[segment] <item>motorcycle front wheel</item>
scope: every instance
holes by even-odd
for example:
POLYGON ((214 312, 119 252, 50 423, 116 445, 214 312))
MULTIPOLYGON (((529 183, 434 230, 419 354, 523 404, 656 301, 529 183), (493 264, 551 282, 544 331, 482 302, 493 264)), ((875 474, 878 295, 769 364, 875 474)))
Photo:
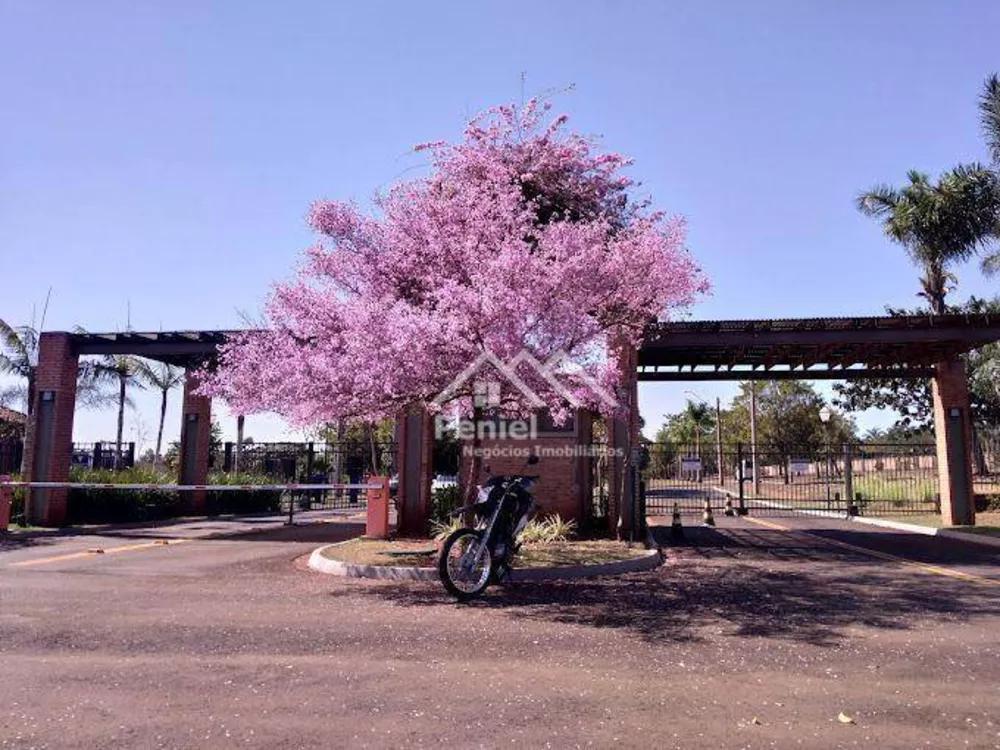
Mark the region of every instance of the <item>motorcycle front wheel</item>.
POLYGON ((483 542, 483 531, 463 527, 451 533, 443 543, 438 562, 439 574, 443 584, 450 594, 461 601, 468 601, 481 595, 490 583, 493 565, 492 555, 483 542))

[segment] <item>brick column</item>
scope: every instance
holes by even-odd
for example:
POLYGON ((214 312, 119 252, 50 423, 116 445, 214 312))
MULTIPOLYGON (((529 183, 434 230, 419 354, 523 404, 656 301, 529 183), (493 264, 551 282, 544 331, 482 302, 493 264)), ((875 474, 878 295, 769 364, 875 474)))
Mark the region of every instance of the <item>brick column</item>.
POLYGON ((425 409, 416 406, 400 413, 397 419, 397 467, 399 474, 396 506, 397 510, 397 529, 400 535, 411 535, 422 536, 426 533, 431 504, 431 483, 433 471, 433 449, 434 441, 433 420, 425 409))
MULTIPOLYGON (((206 484, 207 480, 211 437, 211 398, 194 393, 200 385, 194 370, 189 369, 186 373, 182 414, 182 423, 179 462, 179 483, 191 485, 206 484)), ((182 493, 181 501, 186 510, 196 514, 204 512, 205 504, 205 491, 199 490, 182 493)))
POLYGON ((971 468, 971 427, 968 388, 964 363, 957 358, 935 364, 935 376, 932 384, 937 456, 940 490, 942 522, 945 526, 975 524, 975 518, 973 482, 971 468))
MULTIPOLYGON (((34 426, 34 438, 27 459, 31 481, 69 482, 78 366, 78 357, 73 350, 71 334, 62 332, 41 333, 39 341, 39 358, 37 370, 35 400, 32 411, 34 426)), ((45 526, 58 526, 66 522, 68 490, 64 489, 31 490, 28 494, 26 513, 30 523, 45 526)))

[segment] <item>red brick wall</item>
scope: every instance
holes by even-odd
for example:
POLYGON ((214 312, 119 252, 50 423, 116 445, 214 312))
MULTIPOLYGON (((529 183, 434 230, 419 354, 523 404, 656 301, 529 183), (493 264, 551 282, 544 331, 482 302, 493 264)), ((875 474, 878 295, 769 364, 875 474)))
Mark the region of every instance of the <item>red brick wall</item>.
MULTIPOLYGON (((541 516, 558 514, 565 520, 573 519, 579 523, 583 520, 585 503, 589 502, 591 489, 590 474, 590 460, 584 457, 547 455, 553 451, 564 450, 571 451, 590 444, 592 419, 590 413, 582 412, 578 414, 575 434, 543 434, 531 440, 483 440, 483 446, 486 456, 483 463, 490 468, 492 474, 521 474, 540 475, 535 494, 541 516), (539 463, 533 466, 525 466, 526 450, 540 456, 539 463), (501 455, 505 451, 512 454, 516 451, 518 455, 501 455)), ((470 457, 463 454, 459 479, 463 486, 468 477, 470 457)), ((485 478, 485 472, 479 481, 485 478)))
POLYGON ((972 453, 971 448, 971 427, 967 379, 964 362, 958 359, 935 364, 936 374, 932 386, 934 408, 935 430, 940 486, 942 522, 946 525, 957 525, 974 523, 975 512, 973 498, 973 482, 971 468, 972 453), (956 446, 951 446, 947 424, 953 419, 947 415, 952 407, 962 408, 966 460, 962 469, 966 474, 966 485, 969 489, 969 497, 960 502, 954 497, 949 481, 949 450, 954 450, 956 446))
MULTIPOLYGON (((67 482, 69 477, 71 459, 78 362, 69 333, 52 332, 40 334, 39 357, 36 380, 36 394, 32 417, 37 419, 44 393, 50 390, 56 394, 49 439, 52 448, 47 471, 43 472, 35 450, 29 450, 28 464, 31 468, 31 476, 34 481, 67 482)), ((34 523, 49 526, 60 525, 65 522, 67 492, 64 488, 29 492, 28 508, 30 520, 34 523)), ((34 445, 38 445, 46 438, 36 430, 34 445)))
MULTIPOLYGON (((193 392, 200 386, 193 370, 188 370, 186 374, 182 415, 182 421, 179 479, 180 483, 203 484, 207 482, 211 435, 211 399, 193 392), (185 476, 186 443, 191 437, 195 437, 197 454, 193 476, 185 476), (188 428, 188 417, 191 413, 198 416, 196 433, 192 435, 188 428)), ((183 498, 188 509, 193 512, 201 512, 205 505, 205 492, 201 490, 185 492, 183 498)))

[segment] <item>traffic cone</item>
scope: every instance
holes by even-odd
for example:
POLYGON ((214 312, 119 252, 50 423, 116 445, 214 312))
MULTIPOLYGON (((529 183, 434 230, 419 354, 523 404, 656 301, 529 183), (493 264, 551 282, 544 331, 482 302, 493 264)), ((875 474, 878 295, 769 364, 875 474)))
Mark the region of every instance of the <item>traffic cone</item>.
POLYGON ((710 498, 706 497, 705 502, 705 506, 703 514, 703 524, 707 526, 715 526, 715 523, 712 511, 710 498))
POLYGON ((678 504, 676 502, 673 507, 671 530, 670 535, 673 542, 681 542, 685 539, 683 527, 681 521, 681 517, 678 504))
POLYGON ((733 506, 732 498, 727 496, 725 503, 724 510, 724 515, 728 517, 735 516, 735 510, 733 506))

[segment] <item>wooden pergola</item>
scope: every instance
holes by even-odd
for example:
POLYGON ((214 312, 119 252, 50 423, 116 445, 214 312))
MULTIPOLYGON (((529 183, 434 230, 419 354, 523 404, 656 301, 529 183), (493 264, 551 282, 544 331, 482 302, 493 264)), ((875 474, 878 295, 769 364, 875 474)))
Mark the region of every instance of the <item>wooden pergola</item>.
MULTIPOLYGON (((971 428, 965 368, 959 355, 1000 339, 1000 319, 986 315, 947 315, 676 322, 651 325, 640 348, 624 353, 621 361, 630 408, 630 415, 613 421, 610 439, 615 448, 638 445, 637 387, 640 381, 763 380, 793 379, 932 378, 943 522, 948 525, 974 523, 970 461, 971 428)), ((64 483, 68 479, 79 356, 129 353, 187 368, 182 420, 180 483, 202 485, 207 474, 211 400, 197 393, 196 370, 216 359, 219 347, 237 331, 197 331, 100 333, 45 332, 40 339, 36 400, 33 410, 35 441, 29 460, 32 481, 64 483)), ((409 526, 422 529, 429 506, 431 464, 427 415, 407 413, 399 421, 400 509, 409 526)), ((33 490, 28 512, 33 523, 58 526, 65 518, 66 490, 33 490)), ((622 452, 614 473, 609 519, 628 528, 636 520, 626 517, 631 506, 626 467, 629 457, 622 452)), ((193 491, 191 511, 197 512, 204 497, 193 491)))
POLYGON ((933 378, 936 363, 947 361, 989 342, 1000 340, 1000 317, 984 315, 915 316, 709 321, 661 323, 650 328, 638 353, 638 379, 647 381, 774 380, 789 379, 840 380, 883 378, 933 378))

